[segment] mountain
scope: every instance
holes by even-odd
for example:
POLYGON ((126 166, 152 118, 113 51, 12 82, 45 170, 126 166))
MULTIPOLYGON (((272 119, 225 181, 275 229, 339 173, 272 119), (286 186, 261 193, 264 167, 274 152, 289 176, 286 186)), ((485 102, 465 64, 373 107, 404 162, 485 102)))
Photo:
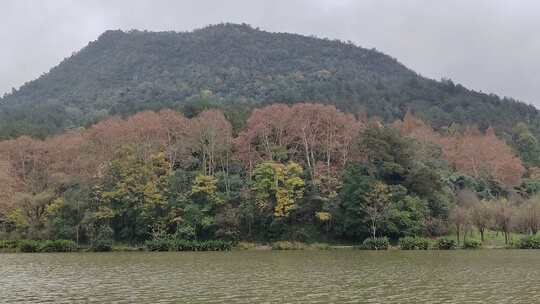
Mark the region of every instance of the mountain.
POLYGON ((435 81, 421 76, 387 55, 340 41, 316 38, 286 33, 270 33, 242 24, 220 24, 189 32, 106 31, 96 40, 43 75, 0 99, 0 138, 9 138, 25 134, 41 138, 67 129, 88 125, 109 115, 124 115, 147 109, 176 108, 189 113, 207 105, 247 110, 253 107, 274 102, 316 101, 334 104, 340 109, 356 113, 362 111, 387 121, 392 121, 403 116, 408 109, 428 121, 437 129, 454 123, 475 124, 482 128, 492 126, 501 132, 509 132, 517 122, 526 122, 536 135, 540 134, 539 110, 522 102, 470 90, 449 80, 435 81))

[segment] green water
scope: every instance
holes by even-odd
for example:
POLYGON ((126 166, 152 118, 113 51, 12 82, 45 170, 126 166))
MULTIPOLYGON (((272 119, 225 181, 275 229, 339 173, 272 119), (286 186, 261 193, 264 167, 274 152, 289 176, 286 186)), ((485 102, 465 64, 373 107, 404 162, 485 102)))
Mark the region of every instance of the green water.
POLYGON ((369 252, 349 250, 329 251, 301 251, 291 252, 251 251, 192 253, 82 253, 60 254, 0 254, 0 303, 6 303, 540 303, 540 251, 490 250, 441 252, 437 251, 417 252, 392 251, 386 252, 369 252))

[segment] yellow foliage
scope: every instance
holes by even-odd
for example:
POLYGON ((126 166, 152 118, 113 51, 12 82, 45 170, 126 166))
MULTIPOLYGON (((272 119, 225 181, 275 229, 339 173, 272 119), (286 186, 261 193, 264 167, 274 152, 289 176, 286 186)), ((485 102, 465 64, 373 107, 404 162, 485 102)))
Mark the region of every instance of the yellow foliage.
POLYGON ((51 204, 47 206, 46 212, 48 215, 52 215, 56 214, 58 210, 59 210, 64 206, 65 202, 63 198, 56 198, 51 204))
POLYGON ((216 193, 217 189, 217 180, 212 176, 198 174, 200 175, 197 175, 194 182, 192 186, 192 194, 199 194, 199 193, 208 195, 212 195, 216 193))
POLYGON ((29 224, 26 217, 23 212, 22 209, 18 208, 13 210, 12 210, 7 216, 8 221, 15 223, 15 225, 18 229, 22 229, 26 227, 28 227, 29 224))
POLYGON ((265 162, 258 165, 254 171, 255 179, 254 189, 256 192, 256 202, 261 208, 265 208, 271 204, 273 200, 275 201, 274 210, 274 216, 279 217, 284 217, 288 216, 290 212, 296 208, 296 202, 303 197, 304 187, 304 180, 300 177, 304 170, 298 163, 291 162, 286 165, 275 162, 265 162))
POLYGON ((288 216, 290 212, 296 208, 296 202, 303 197, 305 181, 300 177, 303 171, 302 167, 298 164, 291 161, 287 166, 281 164, 277 164, 274 166, 278 183, 275 194, 276 200, 276 205, 274 211, 274 215, 277 217, 284 217, 288 216))
POLYGON ((330 221, 332 217, 330 213, 326 212, 317 212, 315 215, 315 216, 318 220, 322 222, 326 222, 330 221))
POLYGON ((217 184, 218 180, 214 177, 209 175, 204 175, 200 174, 196 176, 196 177, 192 185, 191 195, 204 195, 208 201, 214 204, 220 204, 224 202, 217 194, 218 189, 217 184))

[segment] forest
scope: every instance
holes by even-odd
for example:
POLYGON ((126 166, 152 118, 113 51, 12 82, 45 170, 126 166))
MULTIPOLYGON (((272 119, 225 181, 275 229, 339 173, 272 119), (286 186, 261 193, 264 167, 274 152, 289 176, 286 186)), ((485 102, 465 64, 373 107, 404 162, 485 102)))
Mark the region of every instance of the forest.
POLYGON ((73 129, 41 140, 25 136, 0 142, 0 239, 63 239, 94 246, 116 242, 133 245, 168 238, 183 242, 223 240, 235 243, 239 241, 268 242, 287 240, 307 242, 360 243, 368 238, 387 237, 393 240, 405 237, 434 237, 455 233, 461 238, 474 228, 481 233, 489 229, 506 235, 510 233, 535 234, 540 228, 540 192, 539 144, 525 123, 518 123, 511 130, 511 143, 497 135, 497 130, 453 123, 437 131, 410 111, 391 124, 362 112, 352 115, 331 105, 304 102, 292 105, 274 104, 252 110, 240 129, 230 123, 239 115, 214 108, 185 113, 169 109, 142 112, 126 117, 111 117, 86 128, 73 129))
POLYGON ((463 125, 476 125, 483 131, 491 126, 508 141, 513 127, 520 122, 526 123, 534 136, 540 136, 539 111, 532 106, 512 99, 470 90, 448 79, 437 81, 422 77, 393 58, 376 50, 363 48, 348 42, 284 33, 270 33, 242 24, 218 24, 190 32, 107 31, 45 74, 0 98, 0 139, 10 139, 25 135, 40 138, 81 127, 88 127, 112 115, 127 117, 141 111, 168 108, 181 111, 191 118, 198 108, 218 107, 228 113, 235 129, 242 128, 252 109, 278 102, 290 104, 306 101, 313 101, 336 106, 339 110, 350 113, 366 112, 370 117, 378 116, 385 124, 401 119, 409 109, 437 130, 448 126, 455 122, 463 125))
MULTIPOLYGON (((164 240, 174 240, 176 248, 224 248, 240 241, 263 243, 288 241, 361 244, 365 239, 417 240, 454 234, 463 245, 474 230, 482 241, 487 230, 504 236, 504 243, 511 243, 511 233, 535 235, 540 227, 540 119, 538 109, 513 99, 472 91, 447 79, 437 81, 420 76, 388 55, 341 41, 284 33, 269 33, 244 24, 220 24, 189 32, 108 31, 43 75, 0 98, 0 240, 42 240, 44 248, 71 247, 68 243, 48 241, 65 240, 98 248, 110 248, 112 242, 131 245, 149 244, 160 249, 164 240)), ((31 252, 37 244, 27 243, 31 252)))

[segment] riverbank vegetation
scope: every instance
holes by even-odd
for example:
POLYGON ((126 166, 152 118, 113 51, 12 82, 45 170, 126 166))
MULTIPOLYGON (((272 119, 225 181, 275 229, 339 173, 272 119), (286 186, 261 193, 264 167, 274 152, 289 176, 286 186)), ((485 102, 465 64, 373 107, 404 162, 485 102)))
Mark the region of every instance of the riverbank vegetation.
POLYGON ((55 252, 70 252, 78 250, 76 243, 70 240, 0 240, 0 252, 55 252))
POLYGON ((481 130, 473 126, 453 125, 435 130, 409 112, 402 119, 387 125, 376 118, 343 113, 332 106, 310 103, 291 105, 277 104, 254 110, 241 128, 233 128, 229 116, 216 109, 203 110, 189 118, 176 111, 142 112, 126 118, 109 118, 86 129, 77 129, 42 140, 26 137, 0 142, 0 239, 65 239, 100 251, 109 249, 116 242, 137 246, 147 245, 148 250, 180 250, 184 248, 228 248, 241 240, 269 244, 279 241, 363 244, 367 247, 388 247, 387 242, 413 242, 409 248, 424 248, 423 239, 455 233, 456 246, 464 246, 473 231, 479 231, 482 241, 486 230, 495 231, 505 236, 505 243, 510 244, 510 233, 535 235, 540 227, 540 170, 535 166, 539 159, 540 148, 524 123, 515 127, 516 146, 510 145, 491 128, 481 130))

